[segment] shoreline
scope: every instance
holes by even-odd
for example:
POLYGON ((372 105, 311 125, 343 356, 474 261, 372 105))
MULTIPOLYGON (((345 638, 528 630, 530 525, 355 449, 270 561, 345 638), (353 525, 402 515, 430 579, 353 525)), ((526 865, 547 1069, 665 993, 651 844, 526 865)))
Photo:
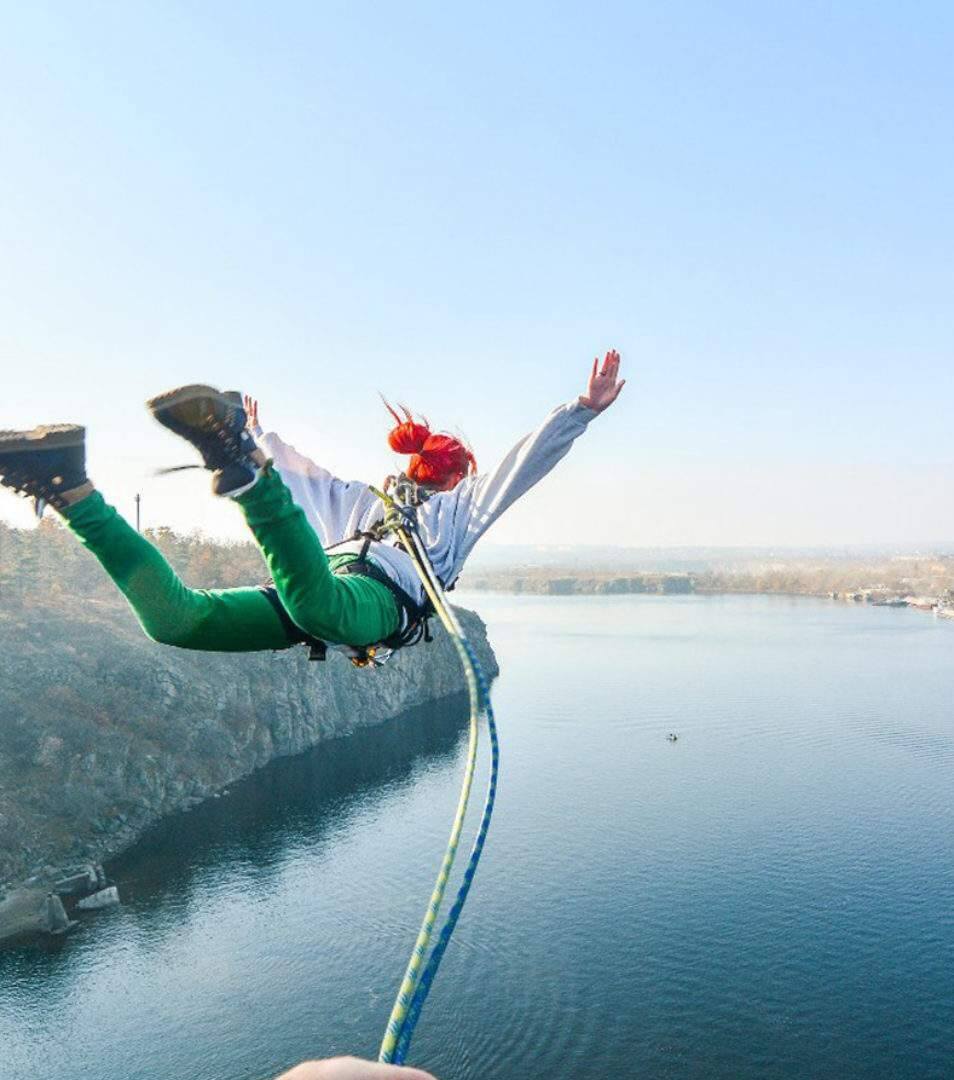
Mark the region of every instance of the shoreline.
POLYGON ((548 579, 534 583, 534 587, 496 583, 467 584, 460 589, 463 594, 473 593, 477 597, 480 593, 514 596, 561 597, 580 596, 636 596, 769 596, 829 600, 849 604, 862 604, 874 607, 909 608, 935 614, 943 618, 954 618, 954 599, 946 596, 919 596, 877 592, 873 590, 818 591, 795 589, 735 588, 700 586, 676 589, 626 588, 615 582, 615 587, 605 587, 610 583, 581 581, 572 588, 563 587, 563 579, 548 579))
MULTIPOLYGON (((311 663, 303 649, 235 656, 158 647, 143 636, 123 604, 86 602, 12 608, 0 613, 0 711, 11 720, 0 728, 0 905, 27 887, 23 903, 38 905, 76 868, 111 861, 132 848, 150 827, 219 794, 269 763, 365 728, 386 724, 412 709, 457 695, 464 685, 456 654, 444 631, 435 628, 434 641, 398 655, 381 671, 358 671, 336 653, 323 663, 311 663)), ((482 620, 471 611, 458 609, 491 681, 499 672, 482 620)), ((19 901, 7 910, 19 921, 23 908, 19 901)))

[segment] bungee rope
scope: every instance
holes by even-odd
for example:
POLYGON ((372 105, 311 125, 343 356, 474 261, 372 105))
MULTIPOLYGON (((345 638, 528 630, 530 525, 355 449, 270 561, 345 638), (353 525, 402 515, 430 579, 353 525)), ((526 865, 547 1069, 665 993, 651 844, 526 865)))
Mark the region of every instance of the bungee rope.
POLYGON ((447 846, 417 938, 388 1021, 378 1060, 387 1063, 401 1064, 405 1059, 415 1027, 471 886, 485 841, 495 800, 499 760, 499 742, 489 697, 489 687, 474 650, 453 611, 447 603, 440 583, 418 534, 412 508, 397 503, 390 496, 371 488, 386 506, 384 529, 395 532, 411 558, 428 598, 455 646, 464 670, 470 704, 470 719, 467 757, 461 791, 447 846), (424 961, 457 852, 475 772, 478 737, 478 722, 482 711, 487 715, 492 754, 490 778, 480 825, 459 890, 426 965, 424 961))
MULTIPOLYGON (((491 769, 481 822, 459 890, 413 996, 392 1061, 399 1065, 405 1062, 415 1027, 446 949, 457 923, 470 889, 485 842, 495 802, 499 761, 499 745, 496 725, 488 695, 485 706, 491 750, 491 769)), ((478 666, 479 682, 483 682, 483 676, 478 666)))

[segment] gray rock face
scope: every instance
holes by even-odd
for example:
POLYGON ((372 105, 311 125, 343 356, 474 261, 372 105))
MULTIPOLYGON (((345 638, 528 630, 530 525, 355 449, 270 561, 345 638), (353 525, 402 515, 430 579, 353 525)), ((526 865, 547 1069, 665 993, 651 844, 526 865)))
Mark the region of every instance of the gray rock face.
MULTIPOLYGON (((57 881, 57 867, 102 860, 123 850, 160 817, 190 806, 278 757, 297 754, 322 741, 393 718, 409 708, 462 691, 463 677, 453 644, 439 631, 434 642, 406 649, 380 670, 355 670, 345 658, 330 654, 327 662, 309 662, 303 647, 279 653, 239 654, 196 653, 157 645, 144 638, 124 606, 89 598, 82 602, 0 611, 0 887, 36 874, 40 883, 57 881)), ((482 621, 464 610, 460 615, 490 678, 498 673, 482 621)))
POLYGON ((80 899, 76 904, 76 909, 84 911, 95 911, 117 906, 121 903, 117 886, 109 886, 104 889, 80 899))
POLYGON ((42 887, 28 886, 11 890, 0 902, 0 941, 24 935, 42 933, 63 934, 73 925, 69 918, 61 900, 55 893, 47 893, 42 887))

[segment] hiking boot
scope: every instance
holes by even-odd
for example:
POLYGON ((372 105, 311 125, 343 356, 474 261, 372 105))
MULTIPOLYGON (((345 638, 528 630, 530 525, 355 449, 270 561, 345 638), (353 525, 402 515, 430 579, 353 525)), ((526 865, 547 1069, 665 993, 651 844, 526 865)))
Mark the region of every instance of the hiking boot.
POLYGON ((252 456, 257 446, 246 428, 246 415, 240 394, 234 391, 222 392, 207 385, 189 385, 165 393, 149 400, 147 406, 157 421, 192 444, 201 454, 204 467, 214 473, 212 488, 214 493, 220 495, 234 494, 254 482, 260 468, 252 456))
POLYGON ((85 427, 69 424, 41 425, 29 431, 0 431, 0 485, 11 489, 25 497, 34 498, 38 517, 47 503, 62 512, 66 505, 61 495, 87 482, 85 467, 85 427))

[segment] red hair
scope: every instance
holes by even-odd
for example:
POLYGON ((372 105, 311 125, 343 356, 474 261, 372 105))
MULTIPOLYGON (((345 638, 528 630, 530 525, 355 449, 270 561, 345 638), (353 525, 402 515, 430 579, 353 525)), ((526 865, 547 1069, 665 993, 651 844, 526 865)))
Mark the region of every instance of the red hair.
POLYGON ((473 452, 455 437, 442 433, 432 433, 425 419, 416 420, 406 406, 398 405, 404 415, 403 419, 386 400, 382 400, 396 422, 388 436, 390 448, 398 453, 411 455, 411 459, 405 471, 407 476, 418 484, 439 489, 446 489, 463 477, 476 472, 477 467, 473 452))

